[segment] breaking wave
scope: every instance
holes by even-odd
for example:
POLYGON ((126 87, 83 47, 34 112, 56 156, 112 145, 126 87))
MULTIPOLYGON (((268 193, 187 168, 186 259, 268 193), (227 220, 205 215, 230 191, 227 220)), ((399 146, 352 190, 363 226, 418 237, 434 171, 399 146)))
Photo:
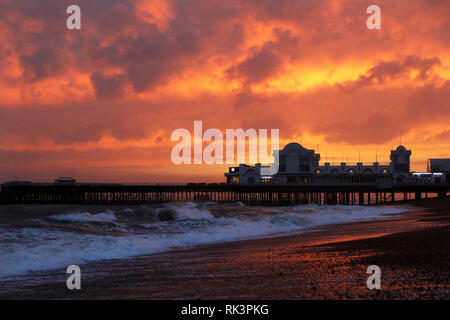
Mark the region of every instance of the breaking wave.
POLYGON ((72 264, 77 264, 108 259, 119 259, 166 251, 174 248, 285 234, 321 225, 371 219, 382 218, 389 214, 398 214, 406 210, 397 208, 384 207, 334 206, 302 205, 279 207, 246 206, 241 204, 187 203, 173 203, 157 206, 142 206, 130 208, 110 210, 98 213, 80 212, 66 212, 44 218, 35 219, 36 226, 23 228, 3 226, 0 230, 0 277, 4 278, 23 274, 33 271, 48 270, 66 267, 72 264))
POLYGON ((66 222, 112 222, 117 220, 116 216, 115 215, 112 211, 108 211, 104 213, 95 214, 91 214, 88 212, 76 213, 70 214, 66 214, 50 216, 49 219, 66 222))

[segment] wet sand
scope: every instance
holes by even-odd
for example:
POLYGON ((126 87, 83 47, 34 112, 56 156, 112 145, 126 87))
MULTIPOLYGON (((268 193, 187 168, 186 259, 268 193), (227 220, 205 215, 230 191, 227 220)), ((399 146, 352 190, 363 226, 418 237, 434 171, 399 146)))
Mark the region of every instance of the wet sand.
POLYGON ((66 270, 35 273, 28 277, 0 282, 0 299, 449 299, 450 257, 449 252, 450 240, 450 199, 412 201, 405 205, 413 209, 400 217, 326 226, 309 230, 300 234, 203 246, 128 259, 97 262, 82 265, 82 289, 70 291, 66 288, 66 270), (368 290, 366 286, 366 268, 373 263, 381 268, 381 290, 368 290))

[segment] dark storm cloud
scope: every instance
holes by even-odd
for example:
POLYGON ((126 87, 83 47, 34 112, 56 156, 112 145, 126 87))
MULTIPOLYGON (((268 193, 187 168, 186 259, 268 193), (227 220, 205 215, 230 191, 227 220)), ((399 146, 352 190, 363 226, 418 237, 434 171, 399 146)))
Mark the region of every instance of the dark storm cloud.
POLYGON ((59 73, 64 69, 65 63, 59 52, 55 49, 50 47, 41 47, 29 55, 23 55, 19 56, 19 60, 23 71, 22 75, 25 80, 31 82, 38 81, 45 78, 51 77, 59 73))
POLYGON ((252 48, 252 54, 238 64, 227 69, 225 73, 230 79, 241 79, 247 85, 254 83, 259 83, 275 77, 284 71, 285 62, 294 62, 300 58, 299 52, 301 52, 299 46, 301 38, 299 36, 295 36, 288 30, 282 30, 278 28, 274 28, 272 31, 276 39, 272 41, 268 41, 260 48, 252 48))
POLYGON ((100 71, 96 71, 91 75, 90 79, 94 88, 96 95, 101 98, 111 99, 113 98, 122 96, 124 92, 125 80, 125 76, 120 74, 106 75, 100 71))
POLYGON ((433 68, 441 65, 440 59, 436 57, 430 58, 423 58, 415 56, 409 56, 401 60, 387 61, 381 61, 375 66, 368 70, 365 75, 360 75, 357 81, 348 81, 342 84, 337 85, 339 88, 352 90, 377 84, 384 84, 388 81, 394 80, 403 76, 408 76, 410 71, 418 71, 417 79, 423 80, 427 80, 433 68))
POLYGON ((265 49, 262 49, 235 67, 231 68, 227 70, 227 75, 232 78, 244 78, 246 82, 251 83, 257 83, 267 79, 282 71, 283 61, 275 54, 269 50, 265 49))

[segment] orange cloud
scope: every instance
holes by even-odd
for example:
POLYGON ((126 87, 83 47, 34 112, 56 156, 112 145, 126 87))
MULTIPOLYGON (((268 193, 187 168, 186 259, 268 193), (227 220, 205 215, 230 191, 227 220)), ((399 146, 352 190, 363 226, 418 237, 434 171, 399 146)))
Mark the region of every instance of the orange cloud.
POLYGON ((10 179, 12 175, 49 179, 68 168, 85 179, 150 181, 191 181, 197 178, 221 182, 224 166, 175 167, 170 160, 170 133, 179 127, 192 130, 193 120, 202 120, 205 127, 223 130, 227 128, 279 128, 282 144, 295 140, 326 153, 328 158, 340 159, 345 149, 354 160, 356 150, 367 160, 373 160, 376 149, 381 155, 400 140, 413 150, 413 159, 419 168, 428 156, 450 156, 441 150, 449 150, 450 96, 450 4, 447 0, 377 1, 382 11, 382 30, 369 30, 365 27, 366 3, 347 0, 334 1, 280 0, 150 0, 77 0, 82 12, 82 31, 68 31, 65 27, 65 8, 74 1, 49 0, 45 1, 0 0, 0 157, 0 179, 10 179))

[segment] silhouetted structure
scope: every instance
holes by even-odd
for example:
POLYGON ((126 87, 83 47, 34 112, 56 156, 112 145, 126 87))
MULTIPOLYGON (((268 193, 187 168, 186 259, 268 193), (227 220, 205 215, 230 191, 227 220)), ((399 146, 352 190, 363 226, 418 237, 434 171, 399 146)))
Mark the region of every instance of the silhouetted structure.
MULTIPOLYGON (((437 197, 446 197, 450 189, 449 178, 446 183, 444 175, 437 172, 413 175, 410 171, 410 161, 411 151, 401 146, 391 152, 391 163, 382 165, 375 161, 372 165, 357 164, 353 166, 343 162, 336 167, 327 162, 324 166, 319 165, 320 155, 295 143, 291 143, 278 153, 279 159, 279 172, 271 176, 264 176, 264 167, 260 165, 250 166, 242 164, 238 167, 231 167, 226 175, 228 183, 172 185, 141 185, 119 184, 78 183, 72 178, 59 178, 53 183, 32 183, 28 181, 12 181, 1 184, 0 204, 16 204, 20 203, 41 204, 61 203, 66 204, 136 204, 178 201, 191 201, 242 202, 248 204, 275 205, 298 203, 335 204, 366 204, 417 199, 430 196, 437 197)), ((437 162, 431 158, 429 170, 438 171, 437 162)))
POLYGON ((358 185, 354 184, 332 185, 320 185, 316 184, 304 185, 284 185, 262 184, 247 185, 233 184, 197 184, 175 185, 137 185, 115 184, 85 184, 79 183, 74 185, 40 184, 36 183, 29 185, 3 185, 0 194, 0 204, 17 204, 21 203, 36 204, 102 204, 121 205, 168 202, 175 201, 195 201, 240 202, 248 204, 273 205, 300 203, 335 204, 367 204, 416 199, 431 196, 446 197, 450 189, 450 185, 439 184, 405 184, 382 187, 375 184, 358 185))
POLYGON ((291 184, 306 185, 304 184, 331 185, 345 185, 349 184, 368 185, 389 186, 406 182, 411 178, 410 165, 411 150, 407 150, 404 146, 400 146, 395 150, 391 150, 390 163, 384 163, 374 162, 369 165, 359 162, 353 165, 342 161, 339 165, 333 165, 327 161, 323 166, 319 164, 320 158, 320 154, 315 153, 314 149, 307 149, 297 143, 289 143, 282 150, 274 151, 275 164, 273 164, 269 167, 262 166, 259 164, 252 166, 245 164, 240 164, 239 167, 230 167, 229 172, 225 173, 227 179, 227 183, 236 184, 263 184, 268 183, 280 185, 291 184), (274 171, 277 173, 271 174, 264 174, 264 171, 274 171), (276 164, 278 161, 278 171, 276 164))

